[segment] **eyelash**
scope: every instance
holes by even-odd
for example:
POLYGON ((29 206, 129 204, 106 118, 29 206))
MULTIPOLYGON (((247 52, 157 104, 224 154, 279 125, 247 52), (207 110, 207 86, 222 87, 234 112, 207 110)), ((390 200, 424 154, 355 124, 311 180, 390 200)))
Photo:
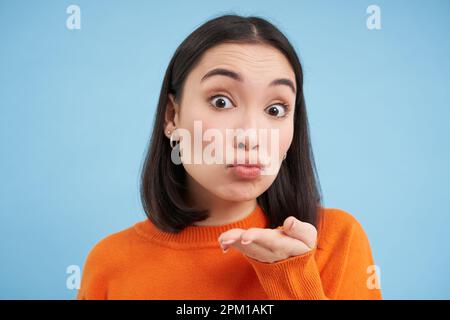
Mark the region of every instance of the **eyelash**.
MULTIPOLYGON (((214 98, 221 97, 225 97, 230 100, 233 105, 235 105, 232 99, 230 98, 225 94, 216 94, 214 95, 209 97, 208 99, 208 103, 211 108, 214 108, 212 109, 219 112, 223 111, 221 109, 214 106, 211 102, 214 98)), ((279 117, 273 117, 277 119, 282 119, 286 117, 290 114, 291 110, 290 106, 287 104, 282 102, 278 102, 268 106, 279 105, 283 106, 285 110, 285 114, 283 116, 279 117)))

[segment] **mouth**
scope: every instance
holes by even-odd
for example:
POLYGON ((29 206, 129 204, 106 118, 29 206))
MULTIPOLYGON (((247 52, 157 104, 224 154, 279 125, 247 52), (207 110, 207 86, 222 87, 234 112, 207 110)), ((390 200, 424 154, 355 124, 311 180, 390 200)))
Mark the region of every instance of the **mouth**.
POLYGON ((236 161, 234 163, 230 164, 227 165, 227 168, 232 167, 241 166, 239 167, 252 168, 256 168, 263 169, 264 166, 263 165, 259 163, 253 164, 247 163, 250 161, 245 161, 245 163, 240 163, 236 161))
POLYGON ((261 172, 263 169, 263 165, 259 164, 260 163, 254 164, 243 164, 235 163, 233 164, 228 164, 227 167, 235 176, 235 177, 243 179, 255 179, 261 176, 261 172))
POLYGON ((230 164, 226 166, 228 167, 226 168, 236 167, 240 166, 238 167, 251 168, 255 168, 262 169, 263 167, 262 165, 254 164, 230 164))

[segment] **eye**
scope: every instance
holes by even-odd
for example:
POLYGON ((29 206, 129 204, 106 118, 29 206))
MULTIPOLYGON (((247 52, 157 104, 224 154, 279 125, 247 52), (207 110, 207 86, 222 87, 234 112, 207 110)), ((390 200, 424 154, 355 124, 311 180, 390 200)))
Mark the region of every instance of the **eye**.
POLYGON ((278 118, 282 118, 286 116, 288 113, 288 109, 289 109, 288 105, 281 103, 276 103, 278 104, 274 104, 266 108, 265 111, 270 115, 278 118))
POLYGON ((225 96, 221 95, 217 95, 210 98, 210 101, 213 107, 220 109, 224 109, 231 108, 233 107, 233 103, 230 100, 230 99, 225 96))

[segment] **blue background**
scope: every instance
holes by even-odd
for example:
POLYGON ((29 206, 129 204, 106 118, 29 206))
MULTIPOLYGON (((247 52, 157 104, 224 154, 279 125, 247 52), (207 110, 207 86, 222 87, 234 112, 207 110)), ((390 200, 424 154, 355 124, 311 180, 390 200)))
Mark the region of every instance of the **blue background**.
POLYGON ((98 240, 145 218, 138 195, 139 174, 150 133, 163 74, 176 47, 195 27, 220 14, 233 12, 245 15, 260 15, 270 20, 285 33, 297 49, 305 70, 305 88, 314 150, 326 206, 341 208, 351 213, 361 222, 369 237, 376 263, 380 266, 383 298, 450 299, 449 165, 450 109, 450 1, 444 1, 219 1, 10 1, 0 1, 0 129, 1 135, 0 184, 0 298, 74 299, 77 291, 66 288, 66 267, 73 264, 83 266, 87 253, 98 240), (365 9, 372 4, 380 5, 382 30, 367 30, 365 9), (68 30, 66 9, 71 3, 81 7, 81 30, 68 30))

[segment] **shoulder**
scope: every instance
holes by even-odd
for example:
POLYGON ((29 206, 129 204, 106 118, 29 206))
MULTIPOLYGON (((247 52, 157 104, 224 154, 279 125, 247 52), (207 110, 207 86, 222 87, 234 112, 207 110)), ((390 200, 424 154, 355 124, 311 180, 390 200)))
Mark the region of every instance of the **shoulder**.
POLYGON ((135 237, 135 232, 133 226, 113 233, 102 238, 93 245, 87 256, 85 264, 85 272, 88 271, 103 270, 108 269, 112 271, 116 268, 120 268, 122 261, 126 260, 126 257, 130 249, 135 237))
POLYGON ((348 244, 352 241, 357 240, 365 241, 367 237, 362 225, 354 215, 347 211, 337 208, 322 208, 319 215, 318 230, 319 246, 324 247, 348 244))
POLYGON ((131 260, 133 249, 139 239, 133 226, 127 228, 104 237, 95 243, 87 255, 83 268, 80 288, 77 295, 77 299, 102 299, 106 298, 109 284, 111 280, 123 273, 129 266, 131 260))

